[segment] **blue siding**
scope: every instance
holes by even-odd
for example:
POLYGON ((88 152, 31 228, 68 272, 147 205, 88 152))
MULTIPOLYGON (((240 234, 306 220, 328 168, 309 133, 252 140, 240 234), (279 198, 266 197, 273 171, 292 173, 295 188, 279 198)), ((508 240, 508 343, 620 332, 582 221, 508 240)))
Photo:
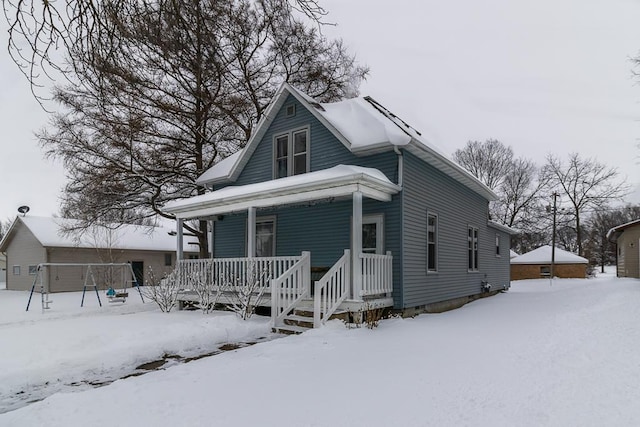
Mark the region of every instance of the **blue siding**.
MULTIPOLYGON (((347 164, 375 168, 383 172, 393 182, 397 182, 397 155, 391 151, 364 157, 356 157, 304 107, 294 97, 289 96, 257 147, 238 179, 233 185, 242 185, 269 180, 273 178, 273 135, 305 127, 309 129, 311 154, 310 161, 311 171, 321 170, 340 164, 347 164), (296 113, 294 117, 286 117, 285 106, 295 103, 296 113)), ((271 209, 258 209, 257 216, 276 216, 276 252, 277 256, 298 255, 303 251, 311 251, 313 267, 331 267, 350 245, 350 236, 352 205, 351 198, 313 203, 302 206, 283 206, 271 209)), ((401 207, 402 193, 394 196, 391 202, 380 202, 368 199, 363 199, 363 214, 380 213, 384 214, 385 245, 384 250, 394 254, 394 297, 398 306, 401 300, 401 258, 402 240, 401 207)), ((225 215, 223 221, 217 221, 215 227, 214 252, 216 257, 229 257, 246 256, 246 212, 232 215, 225 215)))
POLYGON ((386 174, 392 182, 397 182, 397 166, 396 155, 390 152, 372 156, 358 157, 354 155, 302 105, 293 96, 289 95, 283 106, 294 104, 296 109, 295 117, 286 117, 284 107, 279 111, 239 177, 233 185, 242 185, 270 180, 273 178, 273 136, 284 132, 307 127, 310 134, 310 171, 322 170, 340 164, 346 164, 377 168, 386 174))
POLYGON ((402 306, 407 308, 481 293, 481 280, 487 280, 495 285, 502 286, 508 285, 509 275, 508 235, 488 226, 488 201, 482 197, 438 170, 406 152, 405 163, 403 210, 404 224, 403 266, 404 294, 402 306), (426 219, 427 211, 438 214, 438 273, 426 273, 426 219), (477 227, 479 231, 479 271, 469 272, 467 267, 468 253, 467 235, 469 226, 477 227), (503 255, 498 258, 495 254, 495 233, 501 234, 503 255))

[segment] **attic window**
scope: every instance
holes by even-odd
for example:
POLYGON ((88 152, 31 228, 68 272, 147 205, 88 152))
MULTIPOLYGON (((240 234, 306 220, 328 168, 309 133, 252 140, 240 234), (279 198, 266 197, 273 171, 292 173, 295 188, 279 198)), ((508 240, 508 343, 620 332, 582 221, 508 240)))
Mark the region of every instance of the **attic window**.
POLYGON ((295 115, 296 110, 295 108, 295 104, 291 104, 286 106, 286 117, 294 117, 295 115))

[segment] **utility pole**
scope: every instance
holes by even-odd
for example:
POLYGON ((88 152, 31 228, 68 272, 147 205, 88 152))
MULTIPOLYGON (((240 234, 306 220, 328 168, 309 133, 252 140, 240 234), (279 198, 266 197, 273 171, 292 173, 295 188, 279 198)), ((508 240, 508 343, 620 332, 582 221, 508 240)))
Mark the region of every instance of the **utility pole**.
POLYGON ((550 279, 552 284, 554 275, 555 253, 556 226, 556 217, 557 205, 556 201, 559 193, 555 192, 552 194, 553 198, 553 212, 552 210, 553 215, 552 238, 551 264, 550 273, 550 279))

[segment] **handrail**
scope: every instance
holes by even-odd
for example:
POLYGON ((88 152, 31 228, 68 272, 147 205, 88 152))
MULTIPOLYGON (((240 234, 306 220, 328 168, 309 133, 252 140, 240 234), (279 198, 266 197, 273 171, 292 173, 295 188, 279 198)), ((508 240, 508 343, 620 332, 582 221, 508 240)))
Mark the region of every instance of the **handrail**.
POLYGON ((390 294, 393 290, 393 258, 389 250, 386 255, 361 253, 359 257, 361 261, 362 283, 361 297, 364 296, 384 294, 390 294))
POLYGON ((300 261, 301 256, 287 256, 285 257, 264 257, 220 258, 195 259, 191 260, 179 260, 176 266, 178 280, 180 289, 188 288, 188 277, 194 275, 204 275, 215 279, 219 283, 211 283, 214 288, 222 282, 232 280, 238 283, 243 283, 255 271, 265 272, 261 280, 260 287, 269 287, 271 279, 278 277, 288 270, 291 266, 300 261))
POLYGON ((272 324, 274 328, 283 325, 283 320, 294 307, 304 298, 309 296, 310 290, 310 252, 302 252, 300 260, 279 276, 275 278, 271 279, 271 298, 272 324))
POLYGON ((350 287, 350 250, 345 250, 343 255, 320 280, 315 282, 314 295, 314 328, 317 328, 326 322, 348 295, 350 287))

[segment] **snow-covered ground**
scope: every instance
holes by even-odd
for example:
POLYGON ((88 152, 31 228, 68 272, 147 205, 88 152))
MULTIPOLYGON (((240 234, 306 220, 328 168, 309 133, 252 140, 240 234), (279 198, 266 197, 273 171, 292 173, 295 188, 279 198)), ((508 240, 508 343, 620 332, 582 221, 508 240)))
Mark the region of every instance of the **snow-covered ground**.
POLYGON ((40 399, 59 391, 71 391, 93 387, 88 383, 101 383, 111 381, 139 371, 136 366, 161 359, 165 354, 191 357, 215 351, 221 344, 249 342, 272 337, 267 318, 254 316, 249 322, 243 322, 230 312, 220 312, 204 315, 200 312, 181 312, 161 313, 153 302, 143 304, 138 294, 130 289, 126 304, 109 304, 103 292, 101 297, 103 308, 99 307, 95 292, 86 292, 84 307, 80 308, 82 292, 50 294, 51 309, 42 313, 40 294, 34 293, 29 312, 25 311, 29 292, 1 290, 0 295, 0 413, 25 405, 29 401, 40 399))
MULTIPOLYGON (((638 426, 640 422, 640 281, 605 274, 591 280, 556 279, 551 287, 548 280, 515 281, 509 292, 474 302, 451 312, 382 321, 377 329, 348 329, 339 322, 299 335, 270 341, 112 383, 103 387, 83 390, 69 387, 42 401, 0 415, 0 426, 231 426, 388 426, 392 425, 449 426, 638 426)), ((82 309, 56 306, 52 311, 22 313, 25 294, 2 291, 0 295, 0 388, 2 394, 46 381, 69 381, 88 374, 97 377, 120 366, 129 367, 163 352, 193 351, 206 343, 253 339, 268 333, 266 319, 260 318, 244 324, 229 314, 204 315, 197 312, 158 313, 151 305, 142 306, 132 298, 125 306, 82 309)))

